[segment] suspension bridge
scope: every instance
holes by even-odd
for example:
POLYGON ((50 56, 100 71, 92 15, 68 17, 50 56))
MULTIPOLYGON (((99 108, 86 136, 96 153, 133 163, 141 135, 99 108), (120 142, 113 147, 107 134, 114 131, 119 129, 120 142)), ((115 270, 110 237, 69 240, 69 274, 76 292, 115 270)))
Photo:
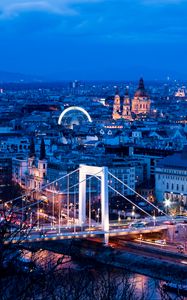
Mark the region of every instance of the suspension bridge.
POLYGON ((63 176, 51 182, 48 182, 42 187, 27 191, 24 195, 10 200, 2 204, 1 211, 1 223, 8 220, 10 224, 10 233, 4 243, 30 242, 54 240, 92 237, 99 236, 103 236, 105 244, 108 244, 110 236, 138 234, 167 230, 168 226, 158 223, 160 214, 167 220, 172 218, 168 214, 149 201, 116 176, 109 172, 108 167, 101 167, 84 165, 80 165, 78 169, 74 170, 63 176), (132 206, 133 209, 132 214, 136 210, 141 212, 142 216, 139 225, 135 226, 128 225, 120 220, 115 224, 109 220, 109 198, 110 192, 119 196, 132 206), (140 199, 145 202, 147 206, 151 206, 154 212, 153 215, 126 196, 122 191, 122 187, 131 191, 140 199), (149 224, 144 226, 145 221, 149 224))

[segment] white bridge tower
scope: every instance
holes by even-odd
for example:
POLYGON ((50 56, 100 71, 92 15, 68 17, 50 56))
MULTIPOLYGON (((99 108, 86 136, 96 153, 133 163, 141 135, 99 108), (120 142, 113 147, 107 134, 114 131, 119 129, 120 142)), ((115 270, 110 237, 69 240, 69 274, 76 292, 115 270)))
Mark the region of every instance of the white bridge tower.
POLYGON ((92 176, 99 177, 101 180, 101 218, 102 228, 105 233, 105 241, 106 245, 108 243, 109 221, 109 213, 108 192, 108 168, 106 167, 98 167, 94 166, 80 165, 79 172, 79 223, 81 227, 86 221, 86 176, 92 176))

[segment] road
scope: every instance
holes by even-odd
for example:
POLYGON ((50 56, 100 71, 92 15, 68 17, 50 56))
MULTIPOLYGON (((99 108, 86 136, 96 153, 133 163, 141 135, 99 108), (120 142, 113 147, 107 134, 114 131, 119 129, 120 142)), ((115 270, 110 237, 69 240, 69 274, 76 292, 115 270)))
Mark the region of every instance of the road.
POLYGON ((122 250, 131 253, 137 254, 148 257, 156 258, 160 260, 172 262, 183 265, 187 265, 187 256, 184 254, 186 253, 178 255, 178 253, 175 248, 171 246, 165 245, 159 247, 159 245, 149 245, 145 243, 140 243, 140 241, 138 241, 128 242, 121 239, 116 240, 118 241, 113 241, 111 244, 112 248, 115 249, 122 250), (171 253, 175 254, 177 255, 171 255, 171 253))

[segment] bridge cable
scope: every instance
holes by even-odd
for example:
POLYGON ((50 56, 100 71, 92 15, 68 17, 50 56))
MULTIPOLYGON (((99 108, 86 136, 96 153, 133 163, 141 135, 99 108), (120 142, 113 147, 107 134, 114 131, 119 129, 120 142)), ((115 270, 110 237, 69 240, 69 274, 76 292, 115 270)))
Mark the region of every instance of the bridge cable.
POLYGON ((36 188, 32 190, 31 191, 24 194, 11 200, 9 200, 5 202, 4 201, 4 205, 5 203, 7 204, 13 202, 22 198, 22 197, 26 197, 31 193, 37 192, 41 192, 43 190, 48 186, 50 186, 50 185, 59 181, 71 175, 79 170, 79 168, 77 168, 77 169, 57 179, 49 183, 45 184, 45 185, 38 189, 39 188, 36 188))
POLYGON ((140 194, 134 190, 134 189, 130 187, 114 175, 110 172, 108 172, 113 178, 117 180, 126 187, 132 191, 142 199, 147 202, 147 203, 151 205, 157 210, 162 213, 166 216, 170 218, 172 218, 172 217, 156 206, 145 198, 140 194))
MULTIPOLYGON (((84 179, 81 181, 75 184, 68 188, 71 189, 77 186, 83 182, 89 180, 89 179, 94 177, 98 175, 98 174, 102 172, 102 170, 98 172, 88 177, 89 178, 84 179)), ((37 205, 38 201, 40 203, 44 201, 40 199, 41 200, 36 201, 36 202, 29 205, 24 206, 23 209, 23 210, 27 208, 31 207, 35 205, 37 205)), ((22 211, 22 207, 20 210, 20 208, 16 210, 13 212, 22 211)), ((67 188, 61 191, 63 193, 67 191, 67 188)), ((69 175, 71 175, 70 173, 69 175)))
POLYGON ((89 229, 91 226, 91 179, 89 179, 89 229))
MULTIPOLYGON (((131 204, 135 206, 140 210, 150 217, 152 218, 152 216, 143 209, 136 204, 134 203, 129 199, 114 188, 110 185, 108 183, 108 187, 110 188, 125 199, 126 200, 131 203, 131 204)), ((101 179, 100 178, 95 176, 97 179, 101 181, 101 179)))

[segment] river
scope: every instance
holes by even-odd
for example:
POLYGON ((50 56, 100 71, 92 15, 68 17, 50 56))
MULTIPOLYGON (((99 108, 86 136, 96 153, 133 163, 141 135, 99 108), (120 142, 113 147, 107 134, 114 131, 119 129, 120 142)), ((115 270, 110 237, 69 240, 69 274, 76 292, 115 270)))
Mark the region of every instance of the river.
MULTIPOLYGON (((24 258, 31 259, 37 262, 38 265, 44 269, 49 270, 55 267, 60 271, 63 277, 64 272, 68 270, 75 271, 77 275, 82 272, 88 272, 96 275, 94 280, 99 281, 105 279, 109 280, 108 273, 108 268, 106 272, 105 266, 100 264, 91 263, 80 261, 82 262, 76 261, 71 259, 71 257, 65 256, 48 251, 44 250, 40 250, 33 255, 28 251, 24 251, 24 258)), ((114 282, 118 283, 119 289, 123 289, 122 280, 126 284, 130 285, 130 289, 135 297, 131 299, 137 300, 141 299, 148 300, 159 300, 164 299, 161 295, 159 286, 163 283, 155 279, 143 275, 130 273, 123 270, 110 267, 110 285, 112 282, 112 286, 114 289, 114 282), (143 296, 145 298, 140 298, 143 296)), ((170 294, 170 299, 176 299, 176 295, 170 294)))

